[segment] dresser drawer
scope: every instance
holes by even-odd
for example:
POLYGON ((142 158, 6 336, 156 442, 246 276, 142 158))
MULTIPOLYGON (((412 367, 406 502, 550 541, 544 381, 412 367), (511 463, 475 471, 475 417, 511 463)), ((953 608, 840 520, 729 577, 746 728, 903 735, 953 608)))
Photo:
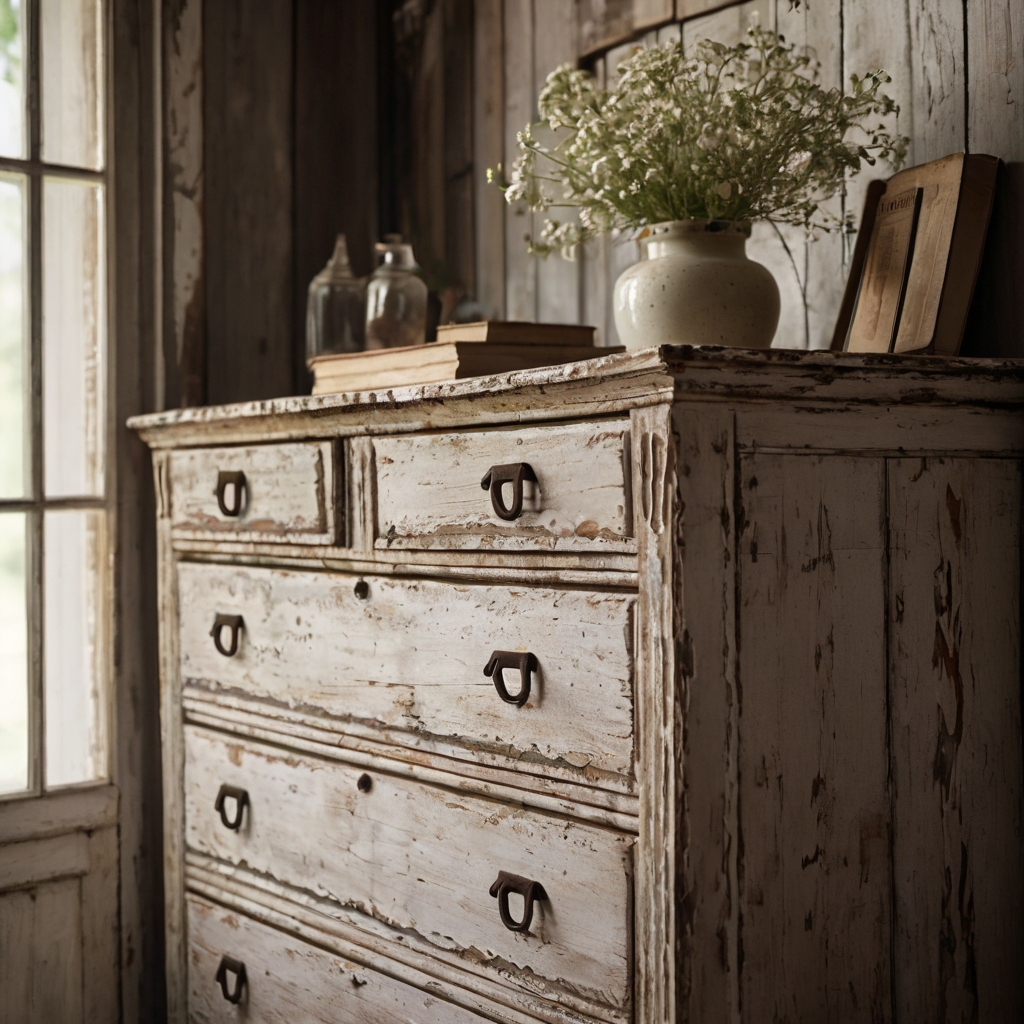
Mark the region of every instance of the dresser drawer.
POLYGON ((377 548, 635 552, 629 476, 629 420, 606 421, 430 435, 374 438, 377 548))
POLYGON ((176 450, 170 455, 171 518, 174 536, 186 539, 218 538, 249 541, 330 544, 335 543, 335 463, 333 442, 305 442, 255 446, 176 450))
MULTIPOLYGON (((476 971, 482 970, 538 995, 585 1010, 603 1006, 602 1016, 617 1021, 628 1010, 632 840, 628 836, 385 774, 370 772, 190 726, 186 728, 185 795, 187 845, 194 850, 336 901, 342 914, 357 925, 476 971), (499 915, 499 898, 489 895, 501 872, 541 884, 546 898, 537 900, 528 932, 510 930, 499 915), (215 806, 222 784, 246 791, 239 828, 233 829, 241 800, 225 799, 222 819, 215 806)), ((511 895, 508 913, 523 917, 522 900, 511 895)))
MULTIPOLYGON (((182 678, 202 682, 214 691, 239 693, 262 700, 269 715, 279 706, 323 712, 337 720, 387 732, 393 743, 477 750, 535 773, 549 766, 583 774, 582 781, 632 775, 633 594, 526 586, 462 584, 421 579, 361 578, 332 573, 181 563, 179 567, 180 642, 182 678), (528 699, 521 705, 506 702, 484 671, 496 650, 517 656, 530 654, 528 699), (236 626, 222 627, 219 650, 210 631, 218 616, 240 617, 235 654, 229 657, 236 626)), ((518 697, 523 672, 518 666, 501 673, 507 697, 518 697)))
POLYGON ((187 899, 189 943, 189 1021, 193 1024, 234 1024, 242 1018, 251 1024, 411 1024, 482 1024, 484 1018, 398 981, 326 952, 239 913, 190 895, 187 899), (244 965, 245 982, 237 989, 239 971, 235 964, 244 965), (217 979, 224 962, 224 989, 217 979), (240 997, 237 1005, 230 1001, 237 993, 240 997))

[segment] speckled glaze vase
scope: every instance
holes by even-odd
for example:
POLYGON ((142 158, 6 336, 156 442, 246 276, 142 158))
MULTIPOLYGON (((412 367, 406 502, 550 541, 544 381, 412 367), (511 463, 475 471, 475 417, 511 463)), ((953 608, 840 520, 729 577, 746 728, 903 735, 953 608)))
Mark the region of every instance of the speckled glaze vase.
POLYGON ((614 321, 621 341, 629 350, 663 344, 714 345, 753 348, 769 348, 775 333, 780 313, 779 289, 771 273, 762 265, 746 257, 745 244, 750 235, 750 223, 691 220, 656 224, 642 240, 643 259, 623 272, 614 286, 614 321))

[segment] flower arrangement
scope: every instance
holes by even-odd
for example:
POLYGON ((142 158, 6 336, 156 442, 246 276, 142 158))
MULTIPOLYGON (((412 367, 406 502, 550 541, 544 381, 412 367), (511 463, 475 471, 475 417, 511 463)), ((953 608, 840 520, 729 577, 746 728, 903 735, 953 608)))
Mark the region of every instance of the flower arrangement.
POLYGON ((531 251, 545 254, 558 250, 569 259, 580 241, 616 229, 638 229, 660 222, 694 219, 740 222, 762 220, 830 230, 841 223, 822 207, 862 165, 885 159, 898 168, 905 155, 908 139, 889 133, 881 119, 899 109, 880 88, 892 79, 882 70, 852 77, 849 93, 819 85, 819 62, 774 33, 755 27, 734 47, 704 39, 688 57, 679 42, 640 51, 619 66, 619 79, 610 91, 599 87, 592 75, 564 64, 549 75, 538 100, 541 121, 518 134, 519 154, 505 188, 506 199, 546 213, 560 207, 578 209, 578 218, 547 218, 538 239, 528 239, 531 251))

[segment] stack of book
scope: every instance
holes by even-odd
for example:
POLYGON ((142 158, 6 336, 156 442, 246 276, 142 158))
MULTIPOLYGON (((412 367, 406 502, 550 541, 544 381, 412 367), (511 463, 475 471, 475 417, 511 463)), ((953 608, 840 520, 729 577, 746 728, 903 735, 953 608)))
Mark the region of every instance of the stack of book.
POLYGON ((317 357, 310 361, 314 376, 313 395, 361 391, 454 380, 579 361, 623 351, 619 348, 595 347, 595 328, 586 326, 502 321, 486 321, 470 324, 457 324, 439 327, 436 342, 414 346, 317 357))

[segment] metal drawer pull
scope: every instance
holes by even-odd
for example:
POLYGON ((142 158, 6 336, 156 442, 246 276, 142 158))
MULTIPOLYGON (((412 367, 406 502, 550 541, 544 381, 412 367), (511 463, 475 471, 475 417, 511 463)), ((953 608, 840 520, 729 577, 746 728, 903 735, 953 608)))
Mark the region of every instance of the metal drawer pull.
POLYGON ((483 671, 485 676, 492 677, 496 691, 503 701, 521 707, 529 700, 531 688, 531 673, 537 670, 538 664, 536 657, 528 652, 493 651, 483 671), (520 674, 520 688, 517 694, 509 694, 503 676, 503 669, 518 669, 520 674))
POLYGON ((528 933, 532 921, 534 901, 539 900, 547 900, 546 892, 539 882, 506 872, 501 870, 489 891, 491 897, 497 897, 500 917, 503 924, 510 930, 523 933, 528 933), (511 917, 508 904, 508 896, 510 892, 516 892, 524 898, 523 920, 517 922, 511 917))
POLYGON ((493 466, 481 481, 481 489, 489 490, 493 510, 501 520, 512 521, 518 518, 522 512, 524 480, 536 483, 537 478, 531 466, 525 462, 505 465, 493 466), (511 481, 513 488, 513 501, 511 507, 505 507, 502 495, 502 485, 511 481))
POLYGON ((220 511, 225 517, 238 517, 242 511, 243 499, 243 493, 246 487, 245 473, 241 471, 219 471, 215 493, 220 511), (233 485, 233 504, 229 508, 225 502, 225 492, 228 485, 233 485))
POLYGON ((220 815, 221 821, 226 828, 236 831, 240 829, 245 808, 250 804, 247 790, 227 784, 222 784, 218 792, 215 802, 215 809, 220 815), (236 806, 234 819, 230 821, 227 815, 225 803, 227 798, 234 799, 236 806))
POLYGON ((216 973, 215 979, 220 985, 224 999, 233 1004, 237 1004, 241 1001, 244 988, 247 982, 246 969, 244 963, 226 955, 223 955, 216 973), (227 976, 229 971, 235 975, 235 981, 233 991, 229 991, 227 976))
POLYGON ((218 613, 215 617, 215 622, 210 632, 216 648, 220 654, 226 657, 233 657, 238 650, 240 632, 244 624, 242 615, 227 615, 218 613), (225 626, 231 630, 230 646, 225 648, 221 640, 222 630, 225 626))

